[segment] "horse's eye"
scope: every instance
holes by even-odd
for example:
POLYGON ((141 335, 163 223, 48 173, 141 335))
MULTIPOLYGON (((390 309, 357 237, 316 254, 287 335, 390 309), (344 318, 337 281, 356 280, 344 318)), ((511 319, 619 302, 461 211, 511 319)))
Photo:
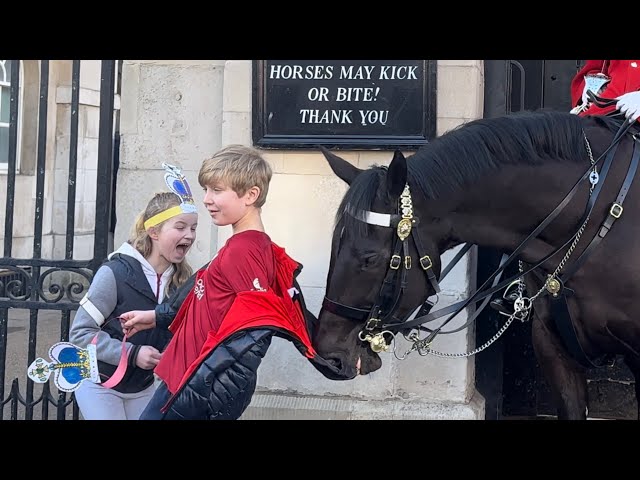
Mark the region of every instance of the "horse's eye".
POLYGON ((362 256, 363 263, 362 261, 362 263, 364 267, 375 265, 378 261, 380 257, 377 253, 369 253, 371 254, 366 254, 362 256))

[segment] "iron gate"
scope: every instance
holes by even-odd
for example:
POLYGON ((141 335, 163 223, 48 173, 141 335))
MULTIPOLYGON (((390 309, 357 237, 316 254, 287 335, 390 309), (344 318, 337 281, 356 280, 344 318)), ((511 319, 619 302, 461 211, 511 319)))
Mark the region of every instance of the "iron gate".
MULTIPOLYGON (((485 398, 486 419, 556 416, 551 394, 535 358, 531 340, 531 323, 516 322, 492 348, 486 350, 476 357, 476 386, 485 398)), ((485 60, 485 100, 484 117, 491 117, 526 110, 550 109, 564 111, 571 110, 570 87, 571 81, 583 62, 579 60, 485 60)), ((598 418, 627 419, 637 419, 634 377, 622 361, 616 361, 612 366, 588 371, 589 416, 598 418)), ((503 320, 497 312, 487 308, 478 318, 476 332, 476 344, 482 344, 496 332, 503 320)), ((477 279, 480 285, 493 272, 499 263, 501 252, 479 247, 477 279)), ((505 278, 518 273, 515 266, 504 271, 505 278)))
MULTIPOLYGON (((51 382, 36 384, 27 378, 27 368, 38 356, 49 360, 48 349, 56 341, 68 341, 70 322, 95 273, 111 248, 109 235, 112 231, 113 187, 118 152, 114 145, 114 131, 117 137, 119 116, 114 114, 114 104, 119 88, 119 61, 101 60, 99 104, 92 103, 99 111, 97 142, 97 159, 94 176, 86 175, 92 170, 82 170, 82 180, 78 174, 78 162, 88 156, 83 142, 79 153, 79 132, 87 132, 87 125, 79 123, 81 107, 80 60, 66 61, 71 67, 71 85, 66 87, 66 92, 70 91, 69 116, 54 103, 62 95, 60 85, 55 92, 50 91, 50 69, 52 60, 28 61, 37 64, 36 81, 21 78, 24 62, 12 60, 3 63, 5 73, 10 72, 10 83, 4 82, 10 96, 3 251, 0 260, 0 413, 0 419, 50 419, 50 409, 55 409, 55 419, 79 419, 79 411, 73 395, 57 390, 51 382), (74 259, 77 187, 79 179, 84 188, 80 194, 90 191, 95 183, 95 216, 92 258, 81 260, 74 259), (25 239, 14 235, 14 221, 25 215, 25 209, 15 208, 33 202, 33 226, 26 243, 33 237, 31 258, 21 258, 13 253, 18 239, 24 252, 25 239), (19 143, 31 134, 35 140, 32 172, 17 172, 17 167, 29 152, 19 143), (37 90, 34 99, 34 122, 29 123, 20 117, 27 107, 25 99, 29 86, 37 90), (66 224, 56 233, 49 224, 45 211, 56 212, 66 224), (58 136, 57 130, 68 121, 68 144, 59 144, 66 136, 58 136), (31 195, 25 195, 15 188, 18 183, 22 186, 33 181, 31 195), (45 239, 48 245, 56 245, 64 258, 53 259, 54 247, 43 249, 45 239), (60 193, 66 185, 66 204, 51 194, 52 189, 60 193), (56 132, 51 132, 47 121, 55 118, 56 132), (55 139, 55 152, 52 156, 52 135, 55 139), (52 104, 57 106, 55 112, 48 111, 52 104), (25 336, 20 342, 19 332, 24 332, 25 336), (56 206, 47 202, 54 197, 56 206), (48 175, 54 176, 46 185, 48 175)), ((84 94, 98 96, 95 90, 87 90, 84 94)))

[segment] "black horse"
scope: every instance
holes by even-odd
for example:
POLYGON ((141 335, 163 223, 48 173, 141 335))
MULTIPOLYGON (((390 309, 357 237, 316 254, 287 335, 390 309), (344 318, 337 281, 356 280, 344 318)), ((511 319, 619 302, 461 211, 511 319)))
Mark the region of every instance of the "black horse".
MULTIPOLYGON (((566 113, 539 111, 469 122, 437 138, 407 159, 397 150, 388 167, 375 166, 363 171, 322 147, 333 172, 350 186, 337 212, 325 298, 313 340, 318 353, 333 364, 340 373, 332 378, 348 379, 377 370, 382 365, 378 352, 393 340, 390 334, 411 330, 429 310, 427 302, 415 321, 405 323, 410 314, 438 289, 442 253, 464 242, 493 248, 512 254, 507 263, 525 265, 526 296, 522 294, 515 317, 532 320, 532 338, 535 354, 556 399, 559 419, 586 419, 587 411, 586 369, 621 354, 636 378, 636 397, 640 396, 640 287, 640 206, 640 186, 633 179, 640 154, 632 134, 618 136, 620 124, 607 117, 580 117, 566 113)), ((429 324, 432 338, 440 331, 429 324)))

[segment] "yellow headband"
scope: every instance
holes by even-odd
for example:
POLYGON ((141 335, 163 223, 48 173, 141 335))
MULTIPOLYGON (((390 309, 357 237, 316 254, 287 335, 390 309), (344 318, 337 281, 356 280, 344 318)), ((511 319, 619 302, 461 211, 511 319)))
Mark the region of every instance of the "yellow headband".
POLYGON ((162 165, 166 172, 164 176, 165 181, 170 190, 180 198, 181 204, 176 206, 171 207, 153 216, 144 222, 144 226, 145 230, 157 225, 177 215, 184 213, 197 213, 197 209, 194 202, 189 185, 186 179, 179 168, 169 164, 163 163, 162 165))
POLYGON ((155 226, 173 217, 183 213, 187 213, 189 212, 184 212, 180 205, 176 205, 178 206, 171 207, 153 216, 144 222, 144 227, 146 231, 151 227, 155 226))

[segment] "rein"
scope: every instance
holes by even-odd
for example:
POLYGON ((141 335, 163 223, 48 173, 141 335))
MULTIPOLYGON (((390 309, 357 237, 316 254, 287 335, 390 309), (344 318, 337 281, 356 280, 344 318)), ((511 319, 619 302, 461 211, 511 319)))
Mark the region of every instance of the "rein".
MULTIPOLYGON (((597 185, 591 194, 581 221, 581 225, 585 224, 591 214, 600 193, 616 152, 618 143, 629 128, 630 124, 626 126, 623 124, 610 145, 590 166, 558 205, 521 243, 509 256, 505 262, 479 287, 473 295, 467 299, 447 307, 448 311, 441 313, 444 309, 437 311, 422 318, 418 318, 406 323, 408 327, 438 318, 449 312, 455 307, 455 312, 437 329, 431 335, 426 341, 430 342, 440 330, 445 325, 471 303, 479 300, 500 290, 514 281, 535 270, 566 247, 578 237, 580 229, 574 234, 562 245, 543 258, 537 263, 526 270, 507 279, 496 286, 483 291, 496 275, 502 273, 506 267, 512 263, 520 254, 532 239, 536 238, 561 212, 575 195, 582 181, 590 177, 596 166, 605 155, 607 156, 600 173, 597 177, 597 185)), ((548 278, 547 283, 552 283, 548 278)), ((530 308, 530 304, 524 308, 530 308)))
MULTIPOLYGON (((508 258, 485 282, 472 296, 465 300, 419 318, 404 323, 406 328, 413 327, 440 317, 454 311, 450 317, 424 340, 415 341, 414 348, 430 350, 429 346, 435 336, 439 333, 452 333, 450 332, 440 332, 442 328, 472 302, 480 300, 498 291, 537 269, 549 259, 557 254, 573 241, 568 254, 570 255, 594 207, 615 154, 619 142, 628 131, 633 123, 625 120, 614 137, 610 145, 592 164, 560 203, 542 222, 513 252, 508 258), (598 182, 591 194, 583 216, 580 229, 561 246, 546 256, 533 266, 486 290, 482 291, 495 276, 503 272, 506 267, 518 256, 530 240, 534 238, 555 218, 574 196, 580 183, 588 177, 605 155, 607 156, 600 173, 594 180, 598 182)), ((541 293, 556 295, 563 287, 563 282, 583 264, 586 254, 593 249, 587 248, 578 260, 579 264, 560 280, 555 278, 569 255, 566 255, 554 274, 549 276, 540 291, 532 299, 520 298, 528 301, 521 304, 519 310, 516 299, 516 311, 504 326, 508 326, 515 316, 525 321, 533 301, 541 293)), ((627 191, 637 166, 637 159, 631 162, 629 171, 621 191, 627 191)), ((617 213, 617 208, 611 207, 610 212, 617 213)), ((488 344, 497 339, 493 337, 488 344)), ((477 353, 478 349, 471 353, 477 353)))

